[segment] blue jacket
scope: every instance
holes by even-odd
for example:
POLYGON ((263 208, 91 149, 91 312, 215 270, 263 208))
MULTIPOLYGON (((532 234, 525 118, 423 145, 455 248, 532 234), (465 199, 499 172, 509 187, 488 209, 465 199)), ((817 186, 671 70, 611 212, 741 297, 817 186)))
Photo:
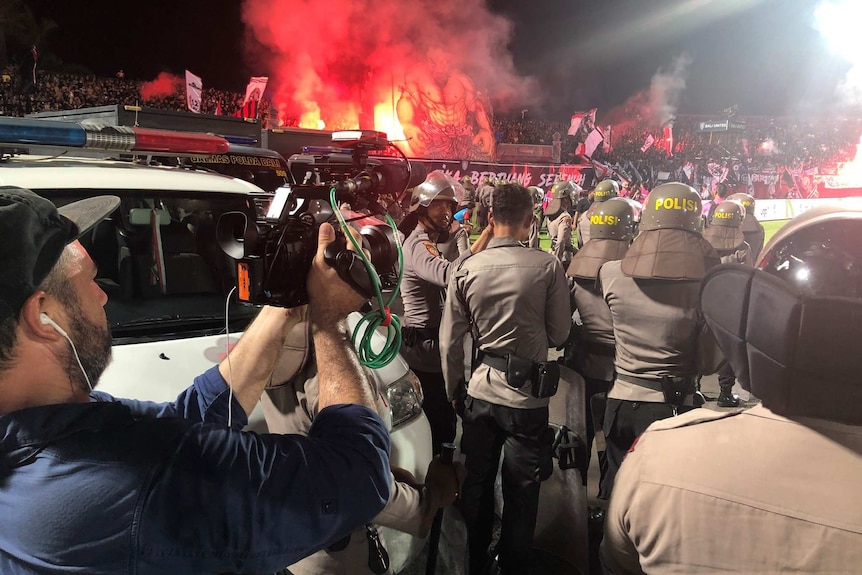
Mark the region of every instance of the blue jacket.
POLYGON ((90 403, 38 406, 0 416, 0 570, 1 574, 62 573, 115 574, 272 573, 341 538, 379 513, 389 496, 389 434, 375 412, 359 405, 335 405, 320 411, 307 437, 292 435, 259 435, 240 431, 248 419, 239 404, 233 400, 232 429, 227 429, 228 387, 215 367, 200 376, 174 403, 159 404, 118 399, 93 391, 90 403))

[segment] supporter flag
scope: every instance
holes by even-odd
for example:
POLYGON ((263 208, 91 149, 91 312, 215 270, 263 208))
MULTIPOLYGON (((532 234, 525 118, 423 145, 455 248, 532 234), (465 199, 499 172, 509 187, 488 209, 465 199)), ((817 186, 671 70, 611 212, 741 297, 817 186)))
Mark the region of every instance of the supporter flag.
POLYGON ((640 150, 644 153, 654 144, 655 140, 654 136, 652 134, 648 134, 640 150))
MULTIPOLYGON (((244 108, 248 102, 252 100, 259 102, 266 88, 268 77, 251 77, 247 87, 246 93, 243 102, 244 108)), ((256 113, 255 116, 244 116, 247 117, 256 117, 256 113)))
POLYGON ((257 118, 258 108, 258 100, 253 99, 249 99, 242 107, 240 111, 236 115, 243 118, 257 118))
POLYGON ((591 158, 595 151, 605 138, 604 134, 600 128, 596 127, 589 134, 584 142, 584 155, 589 158, 591 158))
POLYGON ((672 124, 668 124, 663 128, 664 137, 667 146, 666 149, 666 155, 669 157, 673 155, 673 128, 672 124))
POLYGON ((607 125, 605 131, 605 138, 603 144, 603 151, 606 153, 610 153, 612 150, 612 146, 611 142, 612 136, 612 125, 607 125))
POLYGON ((186 79, 186 85, 187 105, 189 110, 195 113, 201 113, 202 83, 202 79, 188 70, 185 71, 186 79))
POLYGON ((597 109, 595 108, 585 112, 577 112, 572 115, 569 129, 567 134, 573 136, 577 135, 583 123, 586 130, 589 130, 594 127, 597 109))
POLYGON ((215 115, 223 115, 222 107, 222 103, 221 100, 218 100, 215 112, 215 115))

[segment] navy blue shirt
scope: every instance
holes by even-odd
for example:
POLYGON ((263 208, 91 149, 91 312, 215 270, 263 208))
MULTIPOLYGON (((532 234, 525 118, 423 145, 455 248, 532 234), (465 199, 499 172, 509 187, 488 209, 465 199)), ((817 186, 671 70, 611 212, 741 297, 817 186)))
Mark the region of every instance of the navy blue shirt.
POLYGON ((315 419, 308 436, 242 433, 247 417, 238 402, 228 403, 228 387, 215 367, 200 376, 174 402, 165 404, 116 399, 101 392, 92 392, 91 403, 38 406, 0 416, 0 574, 45 573, 177 574, 194 573, 272 573, 334 542, 375 516, 387 502, 389 493, 389 435, 377 413, 360 405, 336 405, 323 409, 315 419), (233 409, 231 430, 227 428, 227 407, 233 409))

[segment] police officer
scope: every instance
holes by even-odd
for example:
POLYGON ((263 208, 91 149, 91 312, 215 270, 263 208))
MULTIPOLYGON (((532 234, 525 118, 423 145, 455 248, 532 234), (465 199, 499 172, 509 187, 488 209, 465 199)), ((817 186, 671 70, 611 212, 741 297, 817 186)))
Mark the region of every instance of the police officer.
POLYGON ((603 426, 608 469, 600 492, 605 496, 610 495, 616 472, 631 444, 653 421, 673 416, 692 408, 697 375, 715 372, 721 357, 699 313, 698 300, 701 279, 709 269, 719 263, 719 256, 701 234, 701 199, 694 189, 682 183, 668 183, 656 187, 647 197, 641 218, 639 234, 621 261, 609 262, 600 268, 599 279, 613 319, 616 378, 609 393, 603 426))
POLYGON ((765 238, 765 231, 762 225, 757 219, 755 213, 755 201, 754 197, 746 193, 736 193, 729 196, 728 200, 736 201, 742 204, 746 211, 745 217, 741 226, 746 242, 751 246, 752 259, 756 261, 763 247, 765 238))
POLYGON ((533 220, 528 239, 525 245, 533 249, 540 249, 540 238, 539 236, 542 223, 541 212, 541 207, 545 197, 545 192, 540 188, 536 186, 530 186, 528 189, 533 196, 534 201, 533 216, 533 220))
POLYGON ((548 230, 551 241, 550 252, 556 256, 565 268, 571 260, 574 250, 572 239, 572 217, 571 213, 576 195, 580 188, 575 183, 568 180, 559 180, 552 187, 550 191, 550 200, 544 211, 544 217, 548 222, 548 230))
POLYGON ((862 388, 859 384, 862 301, 862 212, 836 206, 812 209, 784 226, 771 240, 759 262, 760 269, 727 264, 710 271, 703 281, 701 303, 703 314, 743 386, 763 401, 748 411, 721 412, 698 410, 652 425, 630 452, 619 473, 608 513, 602 559, 609 573, 617 575, 651 573, 850 573, 862 566, 862 455, 862 388))
POLYGON ((484 248, 491 237, 492 230, 489 226, 469 250, 451 262, 442 257, 437 244, 448 239, 454 209, 463 193, 461 184, 444 172, 437 170, 429 174, 424 182, 414 188, 409 211, 418 219, 418 223, 403 244, 404 270, 401 287, 404 315, 402 354, 420 381, 424 395, 423 408, 431 426, 434 452, 439 453, 442 443, 454 440, 456 423, 454 410, 446 397, 438 345, 443 298, 452 267, 455 263, 484 248))
MULTIPOLYGON (((741 227, 746 215, 745 208, 734 200, 728 200, 716 205, 712 216, 711 225, 704 232, 704 238, 715 248, 721 259, 721 263, 737 263, 745 265, 753 265, 750 246, 745 240, 741 227)), ((726 362, 718 369, 718 380, 720 391, 717 401, 718 407, 737 407, 740 403, 740 398, 731 392, 736 379, 731 366, 726 362)))
POLYGON ((589 209, 582 214, 578 223, 579 237, 578 243, 579 247, 583 246, 590 238, 590 227, 589 223, 592 212, 597 204, 619 196, 619 185, 615 180, 607 179, 599 183, 593 191, 593 203, 589 209))
POLYGON ((571 345, 570 366, 585 379, 587 454, 588 459, 595 432, 591 400, 594 395, 608 392, 614 380, 614 367, 615 345, 611 313, 597 284, 598 272, 605 263, 622 259, 633 237, 634 221, 634 209, 624 198, 613 198, 598 205, 590 220, 590 239, 574 257, 567 271, 570 281, 570 288, 573 306, 579 319, 571 345))
MULTIPOLYGON (((454 501, 463 475, 463 467, 456 461, 454 470, 441 463, 438 457, 429 465, 424 484, 420 484, 407 470, 392 467, 390 496, 385 508, 369 523, 364 525, 346 537, 288 567, 290 575, 366 575, 391 573, 384 534, 378 531, 377 525, 398 530, 419 537, 426 537, 436 512, 454 501)), ((310 323, 304 319, 290 330, 264 395, 260 400, 269 433, 307 435, 318 413, 319 385, 310 323)), ((390 408, 381 400, 383 390, 377 390, 377 409, 382 414, 390 408)), ((368 381, 373 382, 374 378, 368 375, 368 381)))
POLYGON ((548 426, 548 399, 556 390, 557 363, 547 363, 548 347, 562 343, 568 335, 571 322, 569 295, 563 268, 553 255, 519 245, 529 236, 534 200, 529 191, 517 184, 504 184, 494 189, 490 222, 495 232, 487 250, 461 263, 449 284, 440 336, 440 346, 449 400, 455 400, 464 380, 464 338, 471 332, 479 351, 479 362, 470 379, 462 415, 463 433, 461 443, 468 475, 461 492, 462 509, 467 527, 471 574, 479 574, 487 562, 494 517, 494 486, 502 450, 502 478, 504 505, 500 546, 500 565, 502 574, 529 573, 541 480, 550 475, 553 433, 548 426), (549 371, 543 376, 538 375, 543 366, 549 371))

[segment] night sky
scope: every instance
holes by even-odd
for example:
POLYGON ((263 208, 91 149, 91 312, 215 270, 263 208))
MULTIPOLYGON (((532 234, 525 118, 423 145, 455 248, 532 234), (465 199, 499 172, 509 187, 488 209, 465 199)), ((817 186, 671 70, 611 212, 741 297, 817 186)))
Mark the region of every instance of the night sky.
MULTIPOLYGON (((678 112, 714 114, 735 104, 743 115, 777 115, 816 111, 833 103, 835 87, 847 69, 847 63, 829 53, 819 33, 811 26, 815 0, 489 0, 490 10, 508 16, 515 24, 510 46, 518 72, 538 78, 546 101, 535 112, 550 118, 563 119, 573 111, 595 107, 606 110, 625 101, 631 95, 649 87, 652 76, 683 53, 691 59, 678 112)), ((53 53, 66 63, 83 65, 99 75, 112 75, 122 68, 131 78, 152 79, 162 70, 180 75, 186 67, 204 78, 206 86, 242 91, 249 76, 269 74, 254 63, 261 60, 259 49, 249 44, 240 16, 240 0, 152 0, 135 4, 104 0, 27 0, 36 14, 60 24, 42 45, 42 51, 53 53)), ((373 22, 357 23, 356 36, 373 32, 373 22)))

